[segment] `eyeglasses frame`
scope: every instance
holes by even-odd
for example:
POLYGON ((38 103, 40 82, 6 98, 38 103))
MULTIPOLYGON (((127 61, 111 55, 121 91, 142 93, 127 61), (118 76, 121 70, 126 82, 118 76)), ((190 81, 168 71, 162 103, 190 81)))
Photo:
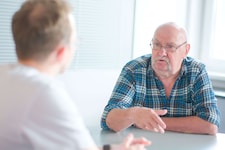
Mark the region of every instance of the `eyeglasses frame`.
POLYGON ((167 52, 176 52, 178 48, 179 48, 184 45, 187 44, 187 41, 183 42, 183 43, 173 47, 175 47, 175 50, 173 51, 167 51, 169 50, 165 47, 167 46, 163 46, 162 43, 160 49, 153 49, 153 40, 152 38, 150 45, 150 46, 152 49, 153 50, 161 50, 163 47, 166 51, 167 52))

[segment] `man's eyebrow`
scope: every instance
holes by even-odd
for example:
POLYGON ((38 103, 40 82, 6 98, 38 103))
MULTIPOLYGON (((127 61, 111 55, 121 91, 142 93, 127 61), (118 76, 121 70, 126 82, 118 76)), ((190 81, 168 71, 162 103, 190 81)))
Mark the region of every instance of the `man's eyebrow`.
POLYGON ((155 41, 160 42, 160 41, 154 38, 152 39, 155 41))

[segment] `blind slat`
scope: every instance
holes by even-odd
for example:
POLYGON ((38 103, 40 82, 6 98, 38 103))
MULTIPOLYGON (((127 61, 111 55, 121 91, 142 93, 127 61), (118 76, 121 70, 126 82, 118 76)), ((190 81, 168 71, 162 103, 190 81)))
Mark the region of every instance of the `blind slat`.
MULTIPOLYGON (((72 63, 71 68, 91 68, 89 69, 98 68, 116 68, 120 67, 131 58, 132 46, 133 17, 134 9, 134 0, 123 0, 123 2, 120 0, 70 0, 71 4, 74 9, 73 13, 75 17, 79 43, 74 59, 72 63), (124 32, 124 23, 126 27, 126 32, 124 32)), ((23 0, 1 0, 0 3, 0 47, 0 63, 16 62, 15 46, 13 40, 11 30, 11 20, 12 16, 22 4, 23 0)))

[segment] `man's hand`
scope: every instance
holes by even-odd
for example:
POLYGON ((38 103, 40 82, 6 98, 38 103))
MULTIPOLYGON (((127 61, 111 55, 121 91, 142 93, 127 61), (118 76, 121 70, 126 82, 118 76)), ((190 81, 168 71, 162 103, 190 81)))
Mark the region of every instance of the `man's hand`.
POLYGON ((149 108, 143 107, 134 107, 134 122, 136 127, 146 130, 149 130, 162 133, 166 132, 164 130, 166 127, 166 125, 161 118, 160 115, 165 115, 167 112, 167 110, 154 110, 149 108))
POLYGON ((144 148, 152 143, 148 140, 142 137, 143 138, 133 138, 135 137, 131 134, 129 134, 120 145, 112 145, 111 148, 113 150, 144 150, 146 149, 144 148))
POLYGON ((118 132, 131 126, 132 125, 134 125, 142 129, 149 130, 157 132, 164 133, 164 129, 166 128, 166 125, 160 116, 163 115, 167 114, 167 110, 155 110, 145 107, 131 107, 127 109, 122 109, 116 108, 111 110, 107 116, 106 121, 107 124, 109 128, 117 132, 118 132))

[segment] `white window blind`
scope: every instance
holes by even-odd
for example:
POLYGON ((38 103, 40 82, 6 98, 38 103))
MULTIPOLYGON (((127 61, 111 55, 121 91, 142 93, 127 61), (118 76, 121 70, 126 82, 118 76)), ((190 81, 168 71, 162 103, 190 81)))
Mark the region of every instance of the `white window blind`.
POLYGON ((134 0, 130 0, 82 0, 78 0, 75 6, 75 11, 77 24, 78 36, 80 43, 77 50, 74 63, 77 69, 78 68, 118 68, 120 67, 131 58, 133 31, 134 0))
POLYGON ((9 0, 1 0, 0 3, 0 42, 0 64, 7 63, 12 63, 17 61, 15 52, 15 48, 12 35, 11 28, 11 19, 14 13, 20 6, 23 0, 15 0, 17 1, 9 0))
MULTIPOLYGON (((103 68, 111 69, 115 69, 119 68, 124 65, 127 61, 131 59, 132 46, 133 34, 133 28, 134 8, 135 0, 77 0, 69 0, 73 7, 77 26, 76 26, 78 33, 79 44, 73 61, 71 67, 76 69, 105 69, 103 68)), ((0 48, 0 64, 3 63, 16 62, 15 48, 12 37, 11 30, 11 19, 13 14, 20 6, 23 0, 1 0, 0 3, 0 48)))

